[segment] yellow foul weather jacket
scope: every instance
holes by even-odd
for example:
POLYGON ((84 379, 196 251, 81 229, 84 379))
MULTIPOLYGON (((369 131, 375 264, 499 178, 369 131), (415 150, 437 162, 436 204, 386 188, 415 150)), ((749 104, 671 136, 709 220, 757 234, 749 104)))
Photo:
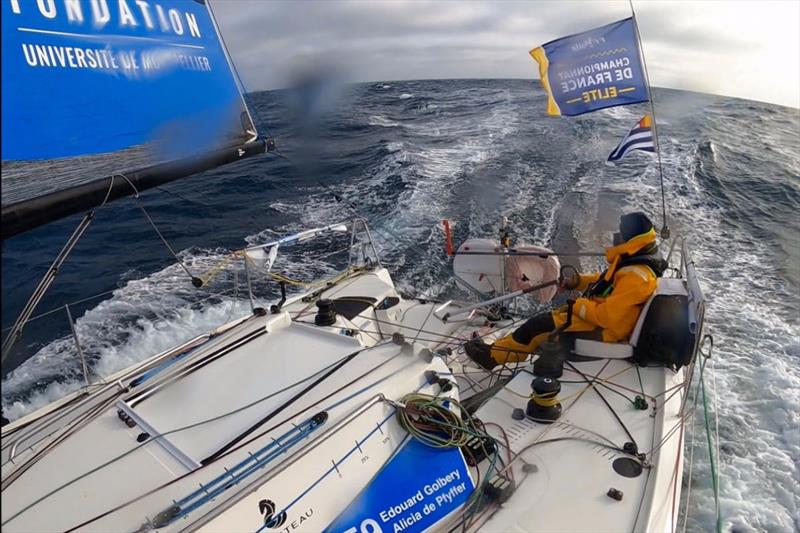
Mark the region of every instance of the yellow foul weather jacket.
MULTIPOLYGON (((566 332, 586 332, 601 328, 604 342, 624 342, 628 340, 637 322, 642 306, 656 290, 658 276, 647 264, 618 265, 625 257, 633 255, 647 246, 655 242, 656 236, 654 229, 618 245, 606 250, 606 258, 610 266, 605 273, 605 280, 609 285, 601 294, 577 299, 573 307, 572 323, 566 332)), ((601 273, 581 274, 578 290, 584 293, 591 285, 600 281, 601 273)), ((566 308, 553 311, 552 316, 557 328, 563 325, 567 318, 566 308)))
MULTIPOLYGON (((619 245, 606 250, 606 258, 610 266, 602 273, 581 274, 577 289, 587 296, 577 299, 573 306, 571 325, 564 331, 573 333, 592 332, 599 329, 604 342, 626 342, 634 329, 643 305, 657 289, 657 278, 663 271, 664 263, 645 252, 656 240, 656 230, 652 229, 619 245)), ((536 335, 526 345, 516 341, 512 333, 492 343, 491 358, 498 364, 522 361, 546 339, 550 332, 543 332, 536 335)), ((564 306, 550 313, 557 329, 567 321, 567 308, 564 306)))

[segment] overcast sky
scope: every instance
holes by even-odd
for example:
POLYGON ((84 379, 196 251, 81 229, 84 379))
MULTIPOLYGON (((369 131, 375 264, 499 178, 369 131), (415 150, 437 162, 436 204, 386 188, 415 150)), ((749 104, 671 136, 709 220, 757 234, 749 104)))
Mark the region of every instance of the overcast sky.
MULTIPOLYGON (((630 15, 629 2, 596 0, 570 1, 532 1, 322 0, 215 0, 212 4, 228 46, 249 91, 290 86, 297 74, 310 70, 334 71, 350 81, 375 81, 454 78, 538 78, 536 65, 527 51, 549 40, 596 27, 630 15)), ((640 1, 634 2, 652 84, 656 86, 694 90, 800 107, 800 1, 640 1)))

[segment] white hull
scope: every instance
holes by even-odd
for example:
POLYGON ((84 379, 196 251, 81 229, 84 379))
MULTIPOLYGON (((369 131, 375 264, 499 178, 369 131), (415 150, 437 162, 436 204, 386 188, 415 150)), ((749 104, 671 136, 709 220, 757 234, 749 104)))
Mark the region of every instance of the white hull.
MULTIPOLYGON (((508 321, 488 326, 484 317, 445 323, 433 312, 439 304, 399 298, 386 269, 353 273, 316 297, 370 299, 351 321, 340 315, 335 326, 314 326, 315 307, 300 296, 289 300, 278 313, 236 321, 171 352, 158 355, 109 379, 108 384, 70 397, 3 428, 3 531, 134 531, 138 530, 271 531, 322 531, 336 520, 410 438, 397 422, 394 402, 414 391, 463 400, 490 388, 498 379, 469 362, 460 346, 476 332, 490 340, 507 332, 508 321), (446 392, 425 377, 429 371, 457 385, 446 392)), ((530 390, 530 364, 521 364, 505 387, 501 387, 474 413, 503 446, 504 470, 516 480, 516 490, 502 506, 489 504, 470 517, 471 528, 492 531, 674 531, 680 496, 683 430, 680 417, 687 374, 660 367, 639 368, 626 360, 602 358, 567 364, 562 379, 562 417, 552 425, 511 418, 513 408, 525 409, 530 390), (629 478, 616 473, 613 462, 629 456, 616 449, 633 439, 645 455, 641 475, 629 478), (638 394, 648 400, 648 409, 636 410, 629 401, 638 394), (620 502, 606 494, 612 487, 624 493, 620 502)), ((458 474, 435 491, 436 479, 445 479, 431 464, 418 464, 409 485, 430 492, 402 511, 407 516, 350 524, 358 531, 398 531, 397 519, 404 518, 400 531, 418 531, 422 521, 414 514, 439 500, 441 516, 430 530, 447 530, 460 519, 461 508, 443 503, 463 483, 468 489, 486 476, 487 460, 463 478, 458 474)))

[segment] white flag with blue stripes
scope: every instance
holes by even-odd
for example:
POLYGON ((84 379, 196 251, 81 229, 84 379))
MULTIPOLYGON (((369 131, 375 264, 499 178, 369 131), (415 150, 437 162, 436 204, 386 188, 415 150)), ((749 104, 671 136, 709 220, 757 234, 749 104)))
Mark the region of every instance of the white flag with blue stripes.
POLYGON ((630 152, 634 150, 641 150, 650 152, 654 152, 654 142, 652 128, 652 119, 649 114, 644 116, 630 132, 626 135, 615 149, 611 153, 608 158, 608 161, 617 161, 621 159, 630 152))

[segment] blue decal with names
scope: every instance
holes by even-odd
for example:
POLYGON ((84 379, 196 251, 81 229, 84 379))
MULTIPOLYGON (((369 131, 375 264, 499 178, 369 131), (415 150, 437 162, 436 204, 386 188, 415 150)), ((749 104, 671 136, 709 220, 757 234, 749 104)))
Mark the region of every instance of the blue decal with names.
POLYGON ((371 483, 325 531, 331 533, 412 533, 424 531, 463 505, 475 489, 461 451, 457 448, 435 449, 412 439, 392 458, 371 483))

